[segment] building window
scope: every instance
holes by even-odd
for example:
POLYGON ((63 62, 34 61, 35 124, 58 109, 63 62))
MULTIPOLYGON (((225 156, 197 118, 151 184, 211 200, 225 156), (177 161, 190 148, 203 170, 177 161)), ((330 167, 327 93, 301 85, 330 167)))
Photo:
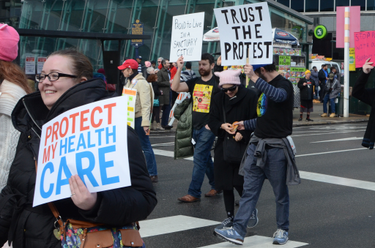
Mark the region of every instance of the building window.
POLYGON ((367 10, 375 10, 375 0, 368 0, 367 3, 367 10))
POLYGON ((304 10, 304 1, 298 0, 291 0, 291 8, 299 12, 303 12, 304 10))
MULTIPOLYGON (((360 6, 361 8, 361 10, 365 10, 365 4, 366 0, 351 0, 351 6, 360 6)), ((373 0, 367 0, 369 5, 371 1, 372 2, 373 6, 375 1, 373 0)))
POLYGON ((336 6, 349 6, 349 0, 336 0, 336 6))
POLYGON ((333 11, 334 5, 333 0, 321 0, 320 3, 320 11, 333 11))
POLYGON ((277 0, 277 2, 282 4, 288 7, 290 7, 289 4, 289 0, 277 0))
POLYGON ((319 11, 319 0, 307 0, 309 1, 305 1, 305 11, 308 12, 315 12, 319 11))

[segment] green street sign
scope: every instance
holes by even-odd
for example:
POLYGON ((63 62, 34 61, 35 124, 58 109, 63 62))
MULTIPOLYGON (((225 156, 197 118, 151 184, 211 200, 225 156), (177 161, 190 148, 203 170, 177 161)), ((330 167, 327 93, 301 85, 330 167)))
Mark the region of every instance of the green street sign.
POLYGON ((327 30, 325 26, 323 25, 319 25, 315 28, 314 32, 314 36, 318 39, 322 39, 326 36, 327 32, 327 30))

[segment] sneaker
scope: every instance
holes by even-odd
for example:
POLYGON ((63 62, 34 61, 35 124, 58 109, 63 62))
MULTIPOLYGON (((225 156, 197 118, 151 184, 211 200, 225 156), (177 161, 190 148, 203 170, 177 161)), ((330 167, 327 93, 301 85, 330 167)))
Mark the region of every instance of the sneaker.
POLYGON ((323 117, 327 117, 327 113, 324 113, 320 116, 323 117))
POLYGON ((288 232, 284 230, 280 229, 277 229, 273 236, 274 240, 273 239, 273 244, 277 244, 282 245, 286 244, 288 240, 288 232))
POLYGON ((215 236, 217 236, 225 240, 238 245, 242 245, 244 240, 244 237, 239 234, 238 233, 233 227, 229 227, 231 228, 223 229, 219 229, 215 228, 214 232, 215 236))
POLYGON ((257 214, 258 216, 258 211, 259 210, 255 209, 252 214, 248 222, 247 227, 249 228, 253 228, 258 224, 259 220, 257 214))
POLYGON ((225 219, 220 225, 215 228, 216 229, 224 229, 229 228, 233 226, 233 218, 231 217, 229 217, 225 219))
POLYGON ((302 118, 299 118, 298 121, 302 121, 302 118))
POLYGON ((329 117, 333 118, 334 117, 336 116, 335 113, 331 113, 329 117))
POLYGON ((306 121, 310 122, 314 121, 312 119, 308 118, 306 118, 306 121))

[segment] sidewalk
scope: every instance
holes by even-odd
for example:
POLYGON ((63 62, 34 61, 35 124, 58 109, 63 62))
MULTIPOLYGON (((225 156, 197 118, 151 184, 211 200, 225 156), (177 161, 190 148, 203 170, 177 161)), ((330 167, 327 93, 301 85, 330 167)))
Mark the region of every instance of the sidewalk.
POLYGON ((310 118, 314 121, 310 122, 306 121, 306 113, 303 114, 303 119, 302 121, 298 121, 300 114, 300 109, 295 108, 293 112, 293 127, 302 126, 318 125, 337 124, 349 123, 362 122, 367 122, 369 119, 369 117, 364 115, 349 114, 349 117, 346 118, 342 117, 336 117, 332 118, 328 117, 322 117, 319 115, 323 114, 323 103, 314 103, 313 106, 314 112, 310 113, 310 118))

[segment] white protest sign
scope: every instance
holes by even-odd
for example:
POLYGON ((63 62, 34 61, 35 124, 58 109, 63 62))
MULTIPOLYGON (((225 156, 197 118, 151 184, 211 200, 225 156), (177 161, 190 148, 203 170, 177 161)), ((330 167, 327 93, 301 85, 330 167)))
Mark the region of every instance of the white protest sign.
POLYGON ((127 111, 126 115, 126 119, 127 125, 128 125, 134 129, 135 127, 135 107, 136 103, 137 89, 125 88, 125 85, 123 89, 122 95, 126 100, 127 111))
POLYGON ((199 61, 201 58, 202 44, 203 38, 204 24, 204 20, 205 12, 198 12, 200 13, 189 14, 185 15, 173 16, 172 27, 171 41, 170 52, 170 62, 176 62, 180 56, 184 56, 184 61, 199 61))
POLYGON ((129 186, 131 185, 129 167, 127 143, 126 106, 126 99, 123 97, 116 97, 105 100, 99 101, 78 107, 67 111, 43 125, 38 160, 38 165, 34 196, 33 207, 46 203, 70 197, 71 193, 68 179, 73 175, 78 174, 85 184, 90 192, 97 192, 129 186))
POLYGON ((220 36, 221 56, 223 66, 232 65, 246 65, 246 59, 249 55, 250 64, 271 64, 273 61, 273 44, 272 29, 268 5, 267 2, 262 2, 258 3, 214 9, 214 11, 219 29, 220 36))

